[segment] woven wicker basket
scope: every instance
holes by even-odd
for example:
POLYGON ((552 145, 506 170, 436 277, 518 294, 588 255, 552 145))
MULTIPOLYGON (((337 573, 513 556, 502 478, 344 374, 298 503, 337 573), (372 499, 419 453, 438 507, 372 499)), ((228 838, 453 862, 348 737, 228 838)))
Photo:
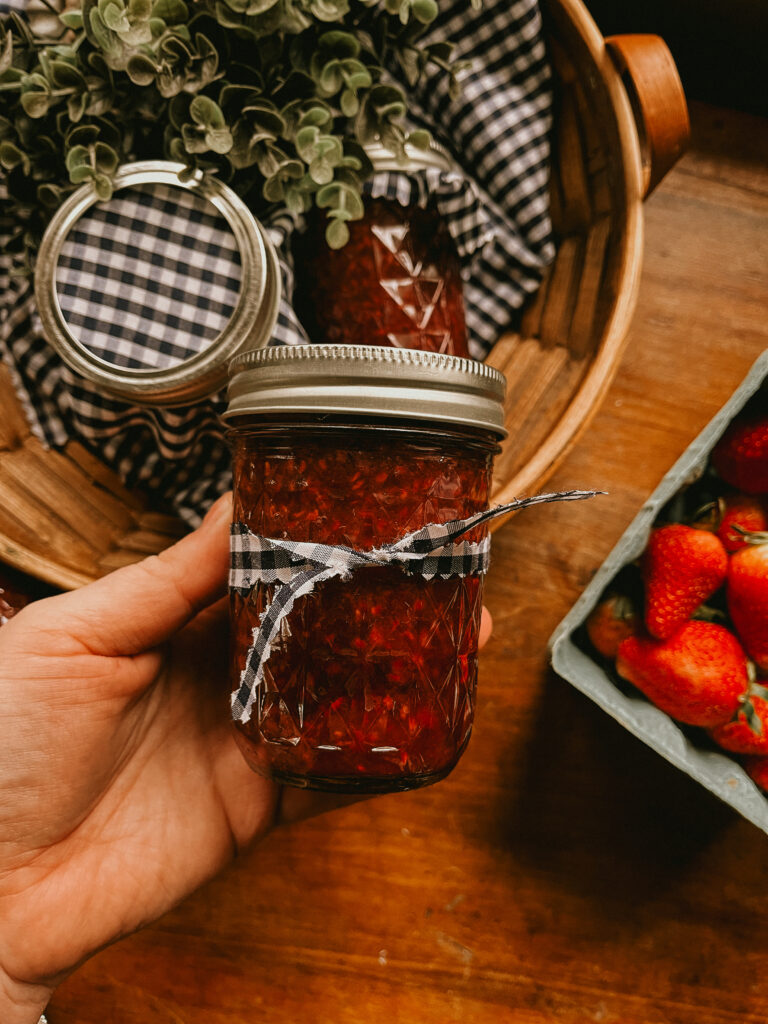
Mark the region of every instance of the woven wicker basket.
MULTIPOLYGON (((644 198, 683 151, 689 133, 684 93, 665 43, 653 36, 625 36, 604 40, 580 0, 543 0, 551 57, 557 80, 556 117, 551 195, 558 254, 536 298, 524 314, 520 333, 502 338, 488 360, 507 375, 507 440, 496 464, 493 501, 499 503, 538 488, 565 455, 598 406, 617 367, 636 300, 642 259, 644 198)), ((0 561, 64 588, 74 588, 117 567, 163 549, 185 531, 175 518, 151 511, 151 497, 128 492, 114 474, 74 441, 62 451, 47 451, 30 432, 6 370, 0 366, 0 561)))

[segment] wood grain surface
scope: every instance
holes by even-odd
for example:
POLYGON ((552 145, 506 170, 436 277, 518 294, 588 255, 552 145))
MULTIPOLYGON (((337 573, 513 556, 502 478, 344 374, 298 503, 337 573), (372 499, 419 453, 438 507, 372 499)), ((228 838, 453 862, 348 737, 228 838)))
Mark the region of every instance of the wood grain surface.
POLYGON ((693 148, 648 201, 646 255, 640 302, 621 369, 599 414, 551 482, 554 487, 602 487, 610 494, 594 502, 542 507, 520 515, 497 532, 486 598, 495 618, 495 633, 482 658, 477 723, 468 751, 450 779, 426 791, 383 797, 274 833, 227 872, 153 926, 95 957, 60 988, 49 1009, 50 1024, 486 1024, 744 1024, 768 1021, 768 870, 768 838, 624 731, 548 669, 547 639, 665 471, 733 391, 768 340, 768 121, 707 107, 693 108, 693 148))

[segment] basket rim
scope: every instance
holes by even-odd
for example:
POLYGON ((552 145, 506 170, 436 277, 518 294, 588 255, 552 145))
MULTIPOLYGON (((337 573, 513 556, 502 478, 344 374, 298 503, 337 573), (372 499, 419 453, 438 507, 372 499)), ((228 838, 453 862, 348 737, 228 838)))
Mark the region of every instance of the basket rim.
MULTIPOLYGON (((628 341, 628 331, 639 293, 644 247, 644 224, 643 207, 644 191, 642 161, 639 134, 631 103, 603 36, 582 0, 546 0, 548 8, 558 7, 569 19, 584 41, 597 73, 605 87, 611 107, 615 115, 620 144, 626 209, 614 215, 621 222, 619 282, 595 358, 546 442, 516 475, 493 492, 493 502, 505 503, 528 490, 551 475, 565 459, 596 414, 615 375, 619 361, 628 341)), ((507 522, 509 517, 501 517, 489 526, 493 532, 507 522)))
MULTIPOLYGON (((621 200, 611 212, 619 241, 618 250, 617 285, 600 331, 600 338, 590 365, 546 440, 522 468, 507 482, 494 481, 493 502, 500 503, 527 492, 550 476, 566 458, 597 412, 613 379, 628 338, 629 324, 638 299, 644 242, 643 177, 640 137, 629 97, 603 36, 582 0, 544 0, 546 7, 561 19, 565 19, 580 37, 614 116, 620 151, 616 156, 621 165, 621 200)), ((10 566, 66 590, 73 589, 92 581, 95 577, 59 562, 42 560, 39 554, 0 531, 0 558, 10 566)), ((497 529, 506 521, 506 516, 494 522, 491 529, 497 529)))

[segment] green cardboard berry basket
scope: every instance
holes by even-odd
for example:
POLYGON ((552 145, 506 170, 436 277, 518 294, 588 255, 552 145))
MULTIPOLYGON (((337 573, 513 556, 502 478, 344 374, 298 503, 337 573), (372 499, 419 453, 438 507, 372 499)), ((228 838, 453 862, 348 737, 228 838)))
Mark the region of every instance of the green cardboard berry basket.
POLYGON ((549 643, 554 670, 590 698, 628 730, 671 763, 697 781, 768 834, 768 800, 745 773, 736 757, 709 748, 696 742, 696 731, 683 728, 636 691, 619 687, 602 666, 591 657, 580 640, 585 622, 606 588, 623 568, 636 560, 644 549, 652 526, 660 511, 681 488, 695 481, 705 469, 710 452, 733 418, 761 388, 768 404, 768 354, 767 350, 756 362, 746 378, 730 399, 675 463, 643 506, 574 606, 552 635, 549 643))

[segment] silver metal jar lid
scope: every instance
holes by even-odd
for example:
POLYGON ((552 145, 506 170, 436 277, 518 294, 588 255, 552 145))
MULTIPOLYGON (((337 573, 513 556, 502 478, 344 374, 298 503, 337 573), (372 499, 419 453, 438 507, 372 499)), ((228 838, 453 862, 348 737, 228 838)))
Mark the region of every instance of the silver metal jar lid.
POLYGON ((374 142, 365 145, 364 149, 373 166, 374 172, 387 171, 397 171, 405 173, 433 168, 444 171, 454 169, 455 165, 448 151, 433 140, 427 149, 420 148, 410 144, 405 145, 406 160, 402 161, 396 152, 388 148, 380 142, 374 142))
MULTIPOLYGON (((215 178, 197 173, 183 181, 179 176, 185 165, 166 161, 145 161, 123 165, 116 173, 113 185, 115 194, 122 190, 152 185, 184 190, 213 207, 211 213, 222 217, 231 231, 239 258, 239 286, 232 310, 222 330, 209 340, 204 338, 202 350, 171 365, 143 367, 118 365, 102 357, 82 342, 62 311, 58 283, 62 251, 75 225, 100 201, 91 182, 81 187, 59 207, 45 232, 38 255, 35 279, 36 300, 46 339, 70 367, 108 395, 134 404, 170 406, 189 403, 214 393, 226 385, 228 362, 240 351, 257 349, 268 344, 277 317, 280 298, 280 272, 276 253, 264 229, 233 190, 215 178)), ((98 307, 91 312, 98 319, 98 307)))
POLYGON ((311 345, 278 347, 239 354, 230 365, 229 403, 224 417, 229 423, 241 417, 285 415, 339 415, 362 419, 387 418, 468 427, 492 432, 500 439, 506 436, 503 413, 505 377, 497 370, 474 360, 416 350, 354 345, 311 345))

